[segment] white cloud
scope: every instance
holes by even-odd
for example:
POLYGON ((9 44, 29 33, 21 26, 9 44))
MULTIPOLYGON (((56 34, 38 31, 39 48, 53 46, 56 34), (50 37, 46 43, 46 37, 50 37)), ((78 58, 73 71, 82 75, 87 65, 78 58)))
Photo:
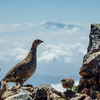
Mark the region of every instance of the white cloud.
MULTIPOLYGON (((79 35, 78 33, 76 37, 76 34, 74 33, 80 32, 80 31, 84 26, 73 23, 64 23, 60 22, 60 23, 52 21, 47 21, 43 22, 35 24, 26 23, 22 24, 18 23, 20 24, 0 24, 0 32, 11 32, 26 31, 30 31, 31 29, 32 33, 34 28, 38 29, 40 34, 38 35, 41 36, 46 36, 44 37, 49 38, 49 35, 52 39, 53 38, 55 37, 52 35, 56 34, 58 37, 59 38, 61 33, 62 35, 63 33, 62 39, 64 35, 65 38, 66 36, 66 41, 69 37, 70 38, 73 40, 70 41, 69 39, 69 43, 71 44, 63 43, 62 44, 58 41, 57 39, 58 43, 57 45, 51 45, 49 44, 45 46, 44 51, 40 54, 38 58, 38 62, 43 62, 48 63, 54 61, 58 61, 63 60, 63 62, 68 63, 74 62, 73 61, 73 56, 76 56, 76 54, 83 54, 81 55, 85 54, 86 50, 85 51, 85 46, 81 43, 79 42, 83 39, 86 39, 87 37, 83 35, 84 36, 79 36, 79 38, 77 36, 79 35), (70 42, 74 40, 73 39, 74 37, 75 42, 77 41, 77 43, 74 43, 70 42), (49 27, 48 29, 45 27, 49 27), (43 28, 45 29, 42 29, 43 28)), ((13 51, 8 51, 12 53, 8 54, 11 55, 17 60, 20 60, 24 58, 27 53, 27 50, 23 50, 22 48, 23 46, 22 44, 18 42, 14 42, 13 45, 17 46, 17 48, 12 50, 13 51), (12 54, 13 52, 13 56, 12 54)), ((4 40, 0 40, 1 42, 4 40)), ((7 52, 6 55, 8 55, 7 52)))
POLYGON ((38 58, 38 62, 43 62, 48 63, 53 61, 57 61, 61 60, 65 62, 66 63, 72 63, 73 61, 73 56, 78 56, 76 55, 80 54, 84 55, 86 52, 85 46, 81 43, 77 43, 75 44, 68 44, 64 45, 66 44, 51 45, 50 44, 46 45, 44 49, 45 49, 45 51, 41 53, 39 57, 38 58))
POLYGON ((21 48, 15 48, 13 49, 8 52, 10 56, 14 56, 15 58, 15 60, 21 60, 25 58, 28 53, 28 50, 25 50, 21 48))
POLYGON ((69 45, 68 47, 73 50, 76 49, 77 50, 76 54, 82 54, 82 55, 86 54, 86 45, 85 45, 81 43, 77 43, 73 45, 69 45))
POLYGON ((57 27, 55 26, 50 27, 53 29, 54 29, 57 27))
POLYGON ((72 58, 70 57, 65 57, 64 61, 67 63, 71 63, 72 62, 72 58))
POLYGON ((38 58, 38 62, 43 62, 43 61, 47 63, 49 63, 50 62, 58 59, 58 56, 54 53, 51 52, 50 54, 48 51, 44 51, 46 52, 43 52, 41 56, 38 58))
POLYGON ((48 45, 44 48, 48 49, 42 53, 38 59, 38 62, 42 62, 43 61, 47 63, 48 63, 55 60, 59 60, 61 58, 59 57, 64 57, 65 61, 66 62, 70 62, 71 60, 70 55, 71 57, 72 53, 70 49, 69 48, 68 49, 66 45, 62 44, 57 44, 59 45, 48 45), (70 58, 68 60, 66 57, 66 56, 70 58), (69 61, 66 61, 67 60, 69 61))
POLYGON ((76 44, 71 44, 67 46, 71 49, 80 48, 84 48, 84 45, 81 43, 74 43, 76 44))
MULTIPOLYGON (((86 49, 83 48, 85 48, 83 44, 79 43, 75 44, 68 44, 64 45, 66 44, 51 45, 49 44, 45 46, 44 50, 39 56, 37 60, 39 61, 37 62, 43 62, 48 63, 54 61, 60 61, 60 60, 66 63, 72 63, 73 61, 73 56, 77 56, 75 55, 80 54, 84 55, 86 53, 86 49)), ((27 55, 28 54, 28 50, 26 50, 22 49, 23 44, 22 46, 20 43, 16 42, 15 41, 14 45, 18 45, 18 47, 12 49, 5 52, 4 51, 0 52, 0 60, 9 60, 10 57, 14 57, 16 61, 17 60, 21 60, 24 59, 27 55)))
POLYGON ((0 53, 0 60, 4 61, 8 61, 10 59, 6 57, 6 52, 5 54, 2 50, 0 53))
POLYGON ((36 27, 37 27, 37 25, 26 23, 22 24, 0 24, 0 33, 7 32, 13 32, 26 31, 30 30, 36 27))
POLYGON ((28 50, 25 50, 21 48, 14 48, 14 49, 3 52, 5 51, 1 51, 0 54, 0 60, 6 61, 10 60, 11 57, 14 57, 15 60, 21 60, 25 58, 28 53, 28 50))
POLYGON ((18 42, 14 42, 13 45, 20 47, 24 47, 22 46, 24 45, 18 42))
POLYGON ((77 27, 73 27, 70 33, 74 33, 80 30, 81 29, 77 27))
POLYGON ((81 35, 80 40, 88 40, 90 38, 87 36, 82 36, 81 35))
POLYGON ((82 24, 80 28, 80 25, 68 23, 65 23, 59 22, 60 23, 52 21, 47 22, 49 21, 45 21, 43 22, 35 24, 37 23, 33 24, 35 23, 27 23, 19 24, 21 23, 15 24, 0 24, 0 33, 9 32, 18 32, 23 31, 21 32, 30 31, 35 31, 32 29, 37 29, 42 31, 43 29, 46 30, 47 28, 53 30, 54 29, 58 29, 56 31, 58 32, 51 32, 54 34, 58 34, 56 33, 60 34, 69 33, 67 34, 72 34, 79 31, 81 28, 82 26, 83 28, 82 24))
POLYGON ((69 26, 65 26, 64 29, 67 29, 68 27, 69 26))
POLYGON ((74 27, 72 29, 66 28, 58 30, 56 32, 52 32, 50 33, 56 35, 67 34, 74 34, 78 32, 79 30, 80 32, 80 28, 74 27))
POLYGON ((80 48, 78 51, 79 54, 85 55, 87 50, 85 49, 80 48))
POLYGON ((61 44, 61 43, 57 45, 49 45, 51 44, 46 45, 46 48, 52 52, 53 52, 59 55, 70 55, 68 56, 72 55, 72 53, 68 47, 64 44, 61 44))
POLYGON ((50 85, 58 91, 63 92, 67 89, 65 89, 63 88, 61 83, 57 83, 59 84, 52 84, 50 85))

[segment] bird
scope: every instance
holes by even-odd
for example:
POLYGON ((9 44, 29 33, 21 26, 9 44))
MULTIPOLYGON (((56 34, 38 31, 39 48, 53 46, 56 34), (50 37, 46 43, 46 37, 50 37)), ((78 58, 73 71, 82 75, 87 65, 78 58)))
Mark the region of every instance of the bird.
POLYGON ((74 79, 72 78, 68 79, 63 79, 61 80, 63 88, 66 88, 67 90, 70 89, 71 90, 74 84, 74 79))
POLYGON ((24 59, 13 67, 5 76, 2 80, 3 81, 5 81, 9 83, 11 82, 16 84, 16 86, 21 85, 19 86, 23 86, 23 83, 29 79, 34 73, 36 69, 37 65, 35 64, 37 64, 36 60, 37 62, 36 58, 37 46, 44 41, 41 41, 43 40, 37 39, 33 41, 32 46, 29 53, 28 54, 25 59, 24 59))

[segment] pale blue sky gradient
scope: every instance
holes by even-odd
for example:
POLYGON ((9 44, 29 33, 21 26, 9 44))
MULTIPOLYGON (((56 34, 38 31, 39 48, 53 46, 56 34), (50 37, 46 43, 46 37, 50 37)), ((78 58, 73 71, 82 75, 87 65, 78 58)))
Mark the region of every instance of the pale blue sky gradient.
POLYGON ((66 21, 68 22, 72 22, 89 23, 98 23, 99 20, 100 22, 100 15, 99 11, 100 7, 100 1, 98 0, 15 0, 0 0, 0 23, 31 23, 35 23, 46 20, 46 21, 50 20, 62 22, 66 21))

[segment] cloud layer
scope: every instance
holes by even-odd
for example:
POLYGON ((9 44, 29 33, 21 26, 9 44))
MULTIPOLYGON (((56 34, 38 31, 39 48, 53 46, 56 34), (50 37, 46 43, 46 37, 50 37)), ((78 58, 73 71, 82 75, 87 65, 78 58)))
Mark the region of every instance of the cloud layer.
MULTIPOLYGON (((12 33, 17 32, 23 32, 27 31, 25 32, 31 31, 35 29, 44 29, 42 30, 47 29, 49 29, 47 30, 52 29, 53 31, 58 30, 59 30, 59 34, 61 34, 67 32, 71 34, 80 30, 80 29, 84 29, 85 27, 82 25, 76 24, 70 23, 72 24, 64 23, 60 23, 52 21, 43 21, 45 22, 41 22, 36 24, 31 23, 27 23, 19 24, 21 23, 15 24, 0 24, 0 33, 5 33, 14 32, 12 33)), ((53 33, 55 33, 54 31, 53 33)))
MULTIPOLYGON (((46 75, 53 76, 62 76, 66 77, 72 75, 74 76, 75 75, 79 73, 79 69, 82 63, 82 59, 85 53, 86 53, 86 49, 88 44, 88 34, 87 25, 83 24, 68 23, 64 22, 44 21, 45 22, 40 22, 35 24, 33 23, 26 23, 4 24, 0 24, 0 65, 4 67, 0 68, 3 70, 2 75, 6 74, 13 66, 22 60, 26 57, 31 47, 33 40, 38 38, 44 41, 44 43, 40 45, 39 46, 37 49, 37 67, 36 74, 43 76, 48 76, 46 75)), ((59 89, 59 84, 57 86, 59 89)))
POLYGON ((54 61, 58 61, 56 60, 60 61, 62 59, 65 63, 69 63, 73 62, 73 56, 77 56, 75 55, 80 54, 84 55, 86 52, 85 48, 84 50, 85 46, 83 44, 79 43, 75 44, 69 44, 65 45, 65 44, 51 45, 49 44, 45 46, 45 51, 43 51, 38 59, 38 62, 43 62, 48 63, 54 61), (76 50, 78 51, 75 51, 76 50), (74 51, 76 52, 73 52, 74 51))
POLYGON ((3 52, 5 51, 1 51, 0 54, 0 60, 4 61, 8 61, 11 60, 12 56, 14 59, 14 60, 18 60, 19 61, 25 58, 28 52, 28 50, 25 50, 21 48, 13 48, 13 49, 3 52))

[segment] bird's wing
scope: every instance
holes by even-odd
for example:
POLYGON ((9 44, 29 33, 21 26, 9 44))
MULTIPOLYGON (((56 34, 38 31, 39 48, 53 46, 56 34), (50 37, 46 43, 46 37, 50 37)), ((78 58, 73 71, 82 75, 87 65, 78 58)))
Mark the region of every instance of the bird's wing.
POLYGON ((24 60, 14 66, 6 75, 3 79, 3 80, 8 81, 8 82, 13 80, 13 81, 17 79, 17 78, 24 73, 21 72, 27 70, 27 65, 29 62, 30 61, 27 62, 24 58, 24 60))

